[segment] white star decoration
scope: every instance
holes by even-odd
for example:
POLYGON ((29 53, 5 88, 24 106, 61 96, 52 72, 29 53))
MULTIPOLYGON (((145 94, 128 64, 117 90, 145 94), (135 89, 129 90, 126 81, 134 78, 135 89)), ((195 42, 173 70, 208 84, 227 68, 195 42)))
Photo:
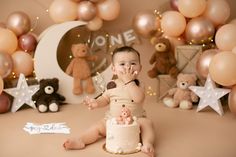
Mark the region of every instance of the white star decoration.
POLYGON ((14 98, 11 109, 11 112, 15 112, 25 104, 26 104, 31 107, 36 108, 35 104, 31 99, 32 95, 39 89, 39 85, 35 85, 29 86, 28 85, 26 81, 25 76, 22 74, 21 73, 18 80, 17 87, 15 88, 11 88, 3 90, 14 97, 14 98))
POLYGON ((209 75, 208 75, 207 79, 205 83, 204 87, 194 86, 190 86, 189 89, 191 90, 200 97, 200 101, 197 108, 197 112, 203 109, 208 106, 209 106, 213 109, 220 115, 222 116, 224 112, 223 111, 221 103, 219 99, 230 92, 230 90, 229 89, 217 88, 216 87, 215 82, 211 79, 209 75))

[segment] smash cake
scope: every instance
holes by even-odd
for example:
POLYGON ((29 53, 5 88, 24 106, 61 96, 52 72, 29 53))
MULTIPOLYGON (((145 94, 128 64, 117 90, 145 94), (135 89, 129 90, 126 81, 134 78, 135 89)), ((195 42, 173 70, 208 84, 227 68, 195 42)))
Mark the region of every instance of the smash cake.
POLYGON ((123 108, 122 109, 121 114, 119 117, 108 119, 106 122, 106 130, 107 128, 106 135, 106 139, 105 150, 111 153, 118 154, 128 154, 137 152, 141 150, 142 143, 141 145, 140 140, 140 126, 137 121, 137 117, 132 117, 129 109, 125 107, 123 108))

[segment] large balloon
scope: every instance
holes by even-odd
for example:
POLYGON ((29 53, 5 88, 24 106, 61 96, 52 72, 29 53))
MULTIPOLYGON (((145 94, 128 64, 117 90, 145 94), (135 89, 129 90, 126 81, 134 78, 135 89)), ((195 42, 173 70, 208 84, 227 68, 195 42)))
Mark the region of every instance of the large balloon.
POLYGON ((5 52, 10 54, 14 53, 15 49, 16 50, 18 43, 17 37, 16 36, 12 31, 8 29, 0 28, 0 52, 5 52))
POLYGON ((133 20, 133 26, 136 32, 141 35, 145 37, 149 37, 153 35, 157 30, 158 28, 157 21, 155 15, 151 12, 147 11, 143 11, 138 13, 137 13, 133 20))
POLYGON ((186 17, 191 18, 196 17, 202 14, 204 11, 206 7, 206 0, 178 0, 178 8, 180 12, 181 13, 186 17))
POLYGON ((218 53, 211 59, 211 61, 209 67, 209 73, 212 79, 217 83, 223 86, 231 86, 236 84, 236 71, 235 73, 236 65, 236 54, 235 54, 230 51, 226 51, 218 53))
POLYGON ((11 104, 9 97, 4 93, 1 93, 0 96, 0 113, 4 113, 9 111, 11 104))
POLYGON ((186 25, 186 21, 184 16, 178 12, 176 11, 168 11, 164 13, 161 21, 161 27, 164 32, 166 35, 175 37, 179 36, 184 32, 186 25))
POLYGON ((217 46, 220 50, 229 51, 231 51, 236 45, 236 25, 232 24, 226 24, 219 28, 217 32, 216 31, 215 42, 217 46))
POLYGON ((234 87, 232 88, 230 94, 229 92, 228 102, 229 108, 232 113, 236 114, 236 86, 232 86, 234 87))
POLYGON ((49 14, 53 21, 58 23, 62 23, 63 22, 75 20, 77 17, 77 3, 70 0, 54 0, 51 4, 49 8, 49 14))
POLYGON ((12 71, 13 67, 13 62, 11 57, 12 56, 7 53, 4 53, 0 52, 0 75, 2 78, 6 78, 12 71))
POLYGON ((20 48, 27 52, 31 52, 35 50, 36 48, 37 43, 37 39, 31 34, 25 34, 21 36, 20 36, 19 40, 19 44, 20 48))
POLYGON ((210 50, 206 50, 202 53, 204 54, 201 54, 196 63, 196 70, 200 76, 204 77, 202 78, 207 78, 207 77, 209 73, 209 66, 212 59, 214 55, 215 55, 220 51, 216 49, 208 49, 210 50))
POLYGON ((186 27, 185 33, 185 37, 187 42, 190 42, 194 44, 199 44, 208 43, 214 38, 215 30, 214 26, 211 21, 203 17, 196 17, 198 18, 194 18, 189 21, 186 27))
POLYGON ((225 23, 229 17, 230 15, 230 7, 227 1, 225 0, 208 0, 207 2, 207 6, 203 16, 208 17, 206 18, 210 19, 215 26, 218 26, 225 23))
POLYGON ((106 0, 99 2, 97 5, 98 12, 98 16, 103 19, 108 21, 113 20, 118 17, 118 16, 120 12, 120 4, 118 0, 106 0))
POLYGON ((95 18, 89 21, 87 25, 86 25, 88 29, 92 31, 96 31, 100 29, 101 28, 103 24, 103 20, 101 18, 97 17, 95 17, 95 18))
POLYGON ((88 1, 83 1, 79 3, 78 8, 78 18, 81 20, 85 21, 89 21, 93 19, 96 15, 97 10, 95 5, 92 2, 88 1))
POLYGON ((15 52, 12 56, 14 66, 13 70, 18 77, 20 73, 22 73, 26 76, 28 76, 32 74, 33 70, 33 58, 27 53, 23 51, 19 51, 15 52))
POLYGON ((4 83, 2 77, 0 75, 0 95, 2 92, 4 87, 4 83))
POLYGON ((8 16, 6 24, 8 29, 12 30, 17 36, 19 36, 26 33, 30 30, 31 26, 31 24, 29 16, 25 13, 21 11, 17 11, 12 13, 8 16))
POLYGON ((178 11, 178 0, 170 0, 170 5, 173 10, 178 11))

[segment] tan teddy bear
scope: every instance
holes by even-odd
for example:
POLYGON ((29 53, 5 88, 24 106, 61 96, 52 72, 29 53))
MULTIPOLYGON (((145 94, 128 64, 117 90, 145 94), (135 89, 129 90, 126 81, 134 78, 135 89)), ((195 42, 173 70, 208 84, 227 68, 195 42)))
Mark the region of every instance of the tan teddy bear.
POLYGON ((180 73, 177 78, 177 88, 173 88, 168 91, 169 96, 165 97, 163 100, 164 105, 174 108, 179 106, 182 109, 191 109, 193 105, 192 102, 197 102, 198 100, 198 96, 189 89, 190 86, 192 86, 196 85, 197 78, 196 75, 192 74, 186 74, 180 73))
POLYGON ((178 68, 176 66, 177 61, 176 60, 174 56, 174 52, 171 49, 171 44, 169 40, 169 39, 160 37, 162 38, 154 38, 151 42, 155 47, 155 51, 150 60, 150 64, 154 64, 153 68, 152 69, 148 71, 148 75, 150 78, 154 78, 161 74, 170 74, 171 77, 176 78, 179 72, 178 68))
POLYGON ((91 55, 89 55, 89 49, 87 45, 79 43, 80 44, 73 44, 71 48, 72 53, 74 57, 69 64, 66 69, 66 73, 69 75, 72 75, 74 79, 73 86, 73 92, 75 95, 79 95, 83 93, 82 83, 82 79, 86 81, 86 92, 90 94, 94 93, 95 91, 94 85, 92 80, 90 67, 88 63, 88 61, 95 61, 97 58, 97 56, 91 55))

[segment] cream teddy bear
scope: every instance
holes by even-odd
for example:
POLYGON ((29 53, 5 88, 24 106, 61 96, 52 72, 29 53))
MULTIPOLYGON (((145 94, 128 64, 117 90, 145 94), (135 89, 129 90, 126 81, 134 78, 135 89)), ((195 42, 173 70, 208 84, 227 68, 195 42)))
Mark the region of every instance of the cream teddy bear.
POLYGON ((163 100, 164 105, 165 105, 172 108, 180 106, 179 107, 182 109, 191 109, 193 105, 192 102, 197 102, 198 100, 198 96, 189 89, 190 86, 196 85, 196 81, 197 79, 196 75, 192 74, 186 74, 180 73, 177 78, 177 88, 173 88, 168 91, 169 96, 165 97, 163 100))

